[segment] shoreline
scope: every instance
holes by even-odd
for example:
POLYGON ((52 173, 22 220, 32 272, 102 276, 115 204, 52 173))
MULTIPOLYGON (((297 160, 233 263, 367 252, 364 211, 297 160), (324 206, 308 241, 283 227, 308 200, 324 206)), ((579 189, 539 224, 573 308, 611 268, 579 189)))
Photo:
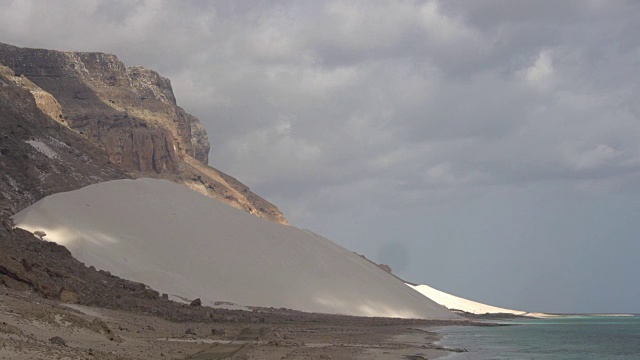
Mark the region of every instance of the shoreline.
MULTIPOLYGON (((443 326, 432 326, 425 328, 412 328, 407 332, 393 336, 388 339, 389 344, 396 344, 396 347, 391 347, 371 348, 364 351, 357 359, 365 360, 366 359, 388 360, 404 358, 412 360, 431 359, 436 359, 443 358, 457 352, 466 352, 466 349, 450 348, 445 347, 437 343, 443 338, 443 335, 433 331, 434 328, 439 328, 443 326)), ((452 324, 447 326, 468 326, 465 324, 452 324)))
MULTIPOLYGON (((431 329, 446 326, 486 326, 486 324, 469 321, 399 319, 389 318, 369 318, 303 313, 283 310, 281 315, 265 318, 264 313, 254 310, 248 314, 256 318, 233 317, 223 321, 193 316, 179 322, 144 311, 113 309, 82 305, 71 305, 55 300, 44 299, 31 292, 16 291, 3 287, 0 296, 0 358, 22 359, 47 358, 85 359, 89 357, 111 360, 120 359, 174 359, 178 360, 213 359, 262 359, 266 360, 301 359, 365 360, 370 359, 431 359, 445 356, 456 350, 435 344, 442 337, 431 329)), ((183 311, 194 311, 194 316, 202 309, 187 306, 183 311)))
POLYGON ((445 347, 462 347, 468 350, 467 354, 451 354, 445 359, 478 359, 485 360, 499 358, 534 358, 573 359, 585 357, 603 359, 636 359, 640 348, 635 340, 640 332, 640 321, 633 316, 572 316, 544 319, 521 319, 507 320, 504 324, 510 327, 475 328, 467 327, 441 327, 430 329, 443 336, 436 343, 445 347), (610 345, 615 338, 615 346, 610 345))

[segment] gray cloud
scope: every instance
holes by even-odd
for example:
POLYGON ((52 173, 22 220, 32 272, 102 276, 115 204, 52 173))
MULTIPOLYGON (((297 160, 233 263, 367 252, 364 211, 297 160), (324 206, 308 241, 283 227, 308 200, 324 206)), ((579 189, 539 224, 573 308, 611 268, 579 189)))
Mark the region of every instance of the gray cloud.
POLYGON ((171 79, 180 104, 203 120, 212 141, 211 164, 228 172, 280 206, 294 224, 312 229, 376 260, 387 261, 408 279, 497 305, 543 311, 640 311, 633 299, 640 297, 633 275, 640 270, 631 255, 640 253, 637 235, 640 166, 638 84, 640 57, 640 6, 633 2, 573 1, 556 2, 470 1, 254 1, 75 1, 57 2, 0 0, 0 41, 23 46, 116 53, 126 64, 153 67, 171 79))

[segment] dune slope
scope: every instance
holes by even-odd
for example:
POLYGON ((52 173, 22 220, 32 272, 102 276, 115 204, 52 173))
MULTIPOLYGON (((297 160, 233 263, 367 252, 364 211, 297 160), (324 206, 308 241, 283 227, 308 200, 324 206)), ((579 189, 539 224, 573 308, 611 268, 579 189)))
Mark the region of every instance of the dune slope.
POLYGON ((199 298, 207 305, 217 301, 227 301, 246 306, 283 307, 304 311, 352 315, 415 318, 450 319, 457 316, 350 251, 322 237, 306 231, 261 219, 166 180, 149 179, 127 180, 100 183, 70 192, 56 194, 45 198, 14 216, 17 226, 29 231, 41 230, 46 233, 45 240, 54 241, 67 247, 78 260, 127 279, 142 282, 161 292, 190 299, 199 298))
POLYGON ((509 314, 534 317, 548 317, 548 314, 540 313, 535 313, 498 307, 481 303, 456 296, 433 288, 427 285, 419 285, 415 286, 410 284, 406 284, 410 287, 421 293, 427 297, 451 310, 462 310, 462 311, 474 314, 509 314))

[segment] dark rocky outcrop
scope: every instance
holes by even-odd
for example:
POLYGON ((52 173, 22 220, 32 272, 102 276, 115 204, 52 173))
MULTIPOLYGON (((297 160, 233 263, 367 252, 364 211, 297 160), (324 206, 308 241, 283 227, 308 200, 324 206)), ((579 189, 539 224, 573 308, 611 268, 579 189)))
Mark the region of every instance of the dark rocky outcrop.
POLYGON ((209 158, 210 145, 207 133, 204 127, 197 118, 189 114, 186 114, 190 124, 192 137, 191 138, 194 156, 195 158, 205 164, 208 164, 209 158))
POLYGON ((66 342, 63 338, 59 336, 55 336, 55 337, 50 338, 50 342, 55 345, 62 346, 66 346, 66 342))

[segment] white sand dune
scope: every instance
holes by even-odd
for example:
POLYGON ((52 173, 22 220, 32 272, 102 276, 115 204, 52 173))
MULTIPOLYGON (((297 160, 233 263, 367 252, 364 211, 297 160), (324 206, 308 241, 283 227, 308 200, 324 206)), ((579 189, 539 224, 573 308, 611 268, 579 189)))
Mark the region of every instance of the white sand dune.
POLYGON ((444 306, 449 309, 454 310, 461 310, 469 313, 478 314, 498 314, 500 313, 534 317, 549 317, 552 315, 540 313, 529 312, 498 307, 477 302, 456 296, 433 288, 427 285, 419 285, 415 286, 410 284, 406 284, 410 287, 416 290, 437 303, 444 306))
POLYGON ((281 225, 261 219, 206 197, 187 188, 164 180, 140 179, 136 180, 116 180, 89 186, 75 191, 50 196, 13 216, 18 227, 31 231, 42 230, 47 234, 45 239, 65 245, 79 261, 128 279, 145 283, 158 291, 191 299, 200 297, 206 306, 218 301, 227 301, 246 306, 284 307, 303 311, 368 316, 382 316, 412 318, 450 319, 458 316, 408 287, 399 280, 348 250, 318 235, 292 227, 281 225))

